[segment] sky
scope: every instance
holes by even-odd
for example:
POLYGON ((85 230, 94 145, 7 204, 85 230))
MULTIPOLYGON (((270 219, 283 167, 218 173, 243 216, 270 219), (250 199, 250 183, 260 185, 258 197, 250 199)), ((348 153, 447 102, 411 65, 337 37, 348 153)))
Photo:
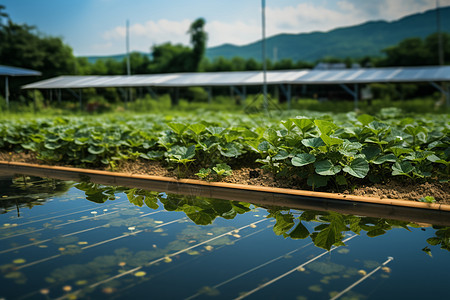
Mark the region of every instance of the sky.
MULTIPOLYGON (((261 23, 262 0, 87 0, 0 0, 0 4, 6 6, 5 11, 15 23, 33 25, 43 34, 61 37, 65 43, 72 47, 76 56, 110 55, 126 53, 126 24, 128 19, 129 25, 130 51, 150 52, 152 45, 168 42, 189 45, 188 28, 193 21, 201 17, 206 21, 205 29, 208 34, 208 48, 227 43, 243 45, 259 40, 262 36, 261 23)), ((328 31, 335 28, 355 25, 374 20, 396 20, 404 16, 436 8, 437 1, 441 7, 450 6, 450 0, 276 0, 265 0, 266 28, 266 37, 281 33, 306 33, 316 31, 328 31)))

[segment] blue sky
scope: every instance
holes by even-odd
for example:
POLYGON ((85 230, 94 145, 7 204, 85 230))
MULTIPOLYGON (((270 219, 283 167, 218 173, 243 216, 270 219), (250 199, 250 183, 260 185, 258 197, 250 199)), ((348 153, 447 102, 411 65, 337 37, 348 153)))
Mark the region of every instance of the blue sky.
MULTIPOLYGON (((225 43, 231 43, 239 45, 248 44, 261 38, 261 0, 145 0, 0 0, 0 4, 6 6, 5 11, 14 22, 35 25, 41 33, 64 38, 64 42, 71 46, 76 56, 93 55, 111 55, 125 52, 126 19, 130 24, 130 50, 149 52, 152 45, 167 42, 189 44, 189 37, 186 33, 191 22, 200 17, 206 19, 206 30, 209 34, 208 47, 215 46, 225 43)), ((407 15, 435 8, 437 0, 296 0, 266 0, 266 14, 267 36, 282 33, 296 33, 316 31, 325 31, 338 27, 355 25, 371 20, 395 20, 407 15)), ((450 6, 450 0, 439 0, 440 6, 450 6)))

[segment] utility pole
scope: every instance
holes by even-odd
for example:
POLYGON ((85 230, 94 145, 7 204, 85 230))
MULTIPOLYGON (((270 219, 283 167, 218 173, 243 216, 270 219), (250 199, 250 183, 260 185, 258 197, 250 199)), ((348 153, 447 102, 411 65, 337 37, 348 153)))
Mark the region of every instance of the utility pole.
POLYGON ((438 51, 439 65, 444 65, 444 59, 443 42, 442 37, 441 26, 440 7, 439 0, 436 0, 436 16, 437 24, 438 44, 438 51))
POLYGON ((268 107, 267 88, 267 78, 266 51, 266 41, 265 34, 266 36, 265 29, 265 0, 262 0, 262 50, 263 70, 263 94, 264 100, 263 104, 265 112, 268 113, 268 107))
MULTIPOLYGON (((127 75, 130 76, 131 74, 130 60, 129 45, 129 21, 127 18, 126 25, 126 53, 127 71, 127 75)), ((131 100, 131 89, 129 86, 128 91, 128 97, 127 101, 130 102, 131 100)), ((125 104, 126 106, 126 101, 125 104)))
POLYGON ((127 75, 129 76, 131 74, 130 63, 129 44, 129 20, 127 20, 126 23, 126 49, 127 67, 127 75))

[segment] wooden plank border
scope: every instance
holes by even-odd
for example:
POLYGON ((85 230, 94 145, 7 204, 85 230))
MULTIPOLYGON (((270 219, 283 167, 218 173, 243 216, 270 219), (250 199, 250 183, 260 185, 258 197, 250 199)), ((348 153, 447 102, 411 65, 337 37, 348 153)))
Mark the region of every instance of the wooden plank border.
POLYGON ((395 219, 406 221, 428 223, 438 225, 450 226, 450 205, 427 203, 405 200, 348 195, 342 194, 257 186, 216 182, 209 182, 191 179, 177 179, 159 176, 123 173, 79 168, 41 165, 17 162, 0 161, 0 173, 9 174, 21 174, 75 181, 79 181, 84 178, 88 178, 93 182, 108 185, 133 187, 169 193, 222 199, 227 200, 249 202, 264 206, 280 206, 301 209, 308 209, 326 211, 331 210, 343 213, 395 219))

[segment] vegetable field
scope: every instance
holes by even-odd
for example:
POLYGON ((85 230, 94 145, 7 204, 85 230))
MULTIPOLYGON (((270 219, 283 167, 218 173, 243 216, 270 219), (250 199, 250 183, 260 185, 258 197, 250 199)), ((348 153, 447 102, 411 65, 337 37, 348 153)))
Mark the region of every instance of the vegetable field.
POLYGON ((397 114, 390 114, 388 109, 376 116, 352 113, 337 115, 310 114, 302 115, 292 112, 270 117, 255 115, 216 113, 200 113, 187 116, 123 115, 72 117, 54 117, 30 119, 8 119, 0 121, 0 151, 9 153, 27 151, 36 153, 37 157, 45 162, 87 167, 109 166, 113 171, 121 161, 144 160, 160 161, 167 168, 175 170, 180 178, 190 174, 196 174, 197 178, 208 180, 218 180, 230 174, 233 169, 247 166, 260 167, 280 178, 293 178, 304 185, 316 189, 330 187, 350 187, 365 182, 383 182, 391 178, 409 181, 448 181, 450 172, 450 123, 448 115, 434 115, 399 118, 397 114))

